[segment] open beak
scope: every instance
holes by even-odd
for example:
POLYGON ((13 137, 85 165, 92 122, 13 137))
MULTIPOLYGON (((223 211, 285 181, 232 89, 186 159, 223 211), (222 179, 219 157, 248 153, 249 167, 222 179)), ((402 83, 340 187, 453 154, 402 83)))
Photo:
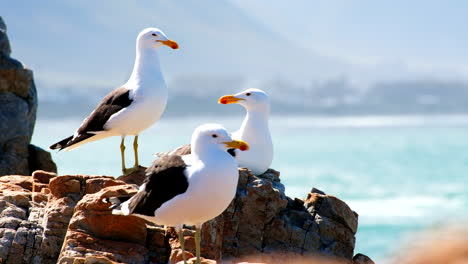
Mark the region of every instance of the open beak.
POLYGON ((218 103, 223 104, 229 104, 236 103, 240 101, 244 100, 246 99, 239 98, 232 95, 227 95, 220 98, 219 97, 218 103))
POLYGON ((165 45, 172 48, 173 49, 178 49, 179 47, 178 43, 172 40, 168 39, 169 40, 157 40, 157 42, 160 42, 165 45))
POLYGON ((234 141, 227 142, 223 142, 226 146, 228 148, 233 148, 238 149, 242 151, 244 151, 249 150, 249 146, 246 142, 239 140, 232 140, 234 141))

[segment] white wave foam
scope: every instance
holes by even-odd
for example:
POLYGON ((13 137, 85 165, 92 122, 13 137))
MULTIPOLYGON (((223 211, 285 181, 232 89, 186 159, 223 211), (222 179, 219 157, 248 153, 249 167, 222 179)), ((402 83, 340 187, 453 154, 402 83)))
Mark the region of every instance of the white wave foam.
POLYGON ((441 196, 403 196, 363 200, 347 200, 348 205, 355 211, 358 212, 361 224, 400 224, 411 221, 411 224, 422 223, 430 223, 449 215, 454 218, 459 218, 466 217, 465 202, 460 198, 448 198, 441 196))
POLYGON ((290 116, 286 117, 274 116, 272 118, 272 125, 278 124, 282 127, 310 128, 331 127, 400 127, 423 126, 449 126, 468 125, 468 115, 461 114, 457 115, 413 115, 379 116, 353 116, 347 117, 325 116, 309 117, 311 116, 290 116))

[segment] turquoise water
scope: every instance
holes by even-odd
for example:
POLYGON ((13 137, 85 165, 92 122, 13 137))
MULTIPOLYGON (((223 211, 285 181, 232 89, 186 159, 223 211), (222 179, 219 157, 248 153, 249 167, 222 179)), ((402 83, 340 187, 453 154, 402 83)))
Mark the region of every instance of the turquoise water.
MULTIPOLYGON (((410 117, 359 117, 351 118, 272 117, 271 128, 275 145, 275 157, 272 167, 279 170, 288 196, 305 197, 310 188, 315 187, 344 200, 359 214, 359 228, 357 236, 356 251, 366 254, 376 260, 382 260, 393 255, 405 240, 410 239, 416 232, 433 227, 449 219, 456 222, 466 220, 468 215, 468 192, 466 187, 468 167, 468 116, 414 116, 410 117)), ((53 157, 58 165, 60 174, 91 174, 120 175, 119 138, 115 137, 85 145, 73 151, 53 153, 53 157)), ((188 142, 192 131, 199 123, 218 122, 233 130, 239 126, 242 118, 198 117, 190 118, 164 119, 140 136, 140 155, 142 165, 149 165, 153 159, 152 153, 171 149, 188 142)), ((38 120, 32 143, 44 148, 72 133, 82 120, 38 120)), ((128 165, 132 165, 131 138, 128 142, 128 165)))

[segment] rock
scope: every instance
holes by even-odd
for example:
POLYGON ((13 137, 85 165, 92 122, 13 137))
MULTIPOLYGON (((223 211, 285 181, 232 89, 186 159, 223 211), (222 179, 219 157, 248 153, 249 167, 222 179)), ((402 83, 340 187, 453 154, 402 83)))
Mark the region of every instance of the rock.
POLYGON ((353 258, 353 264, 375 264, 369 257, 363 254, 357 253, 353 258))
POLYGON ((23 263, 24 260, 29 261, 25 263, 33 263, 32 258, 38 251, 37 243, 43 231, 36 221, 29 221, 29 217, 34 213, 30 211, 32 204, 31 200, 32 178, 28 176, 4 176, 0 178, 0 263, 23 263))
POLYGON ((305 206, 310 213, 315 214, 332 219, 333 220, 339 222, 350 229, 353 233, 357 232, 358 219, 356 214, 350 209, 348 205, 339 199, 333 196, 329 195, 324 195, 317 193, 309 193, 307 198, 305 201, 305 206))
POLYGON ((16 190, 14 189, 20 190, 32 191, 33 182, 32 178, 29 176, 12 175, 10 176, 0 176, 0 191, 9 190, 16 190))
MULTIPOLYGON (((8 263, 168 263, 176 263, 182 261, 182 253, 178 236, 172 227, 165 229, 134 216, 112 215, 106 198, 114 196, 129 196, 136 192, 144 171, 140 170, 129 176, 119 178, 126 182, 107 176, 70 175, 60 176, 44 171, 37 171, 31 176, 0 176, 0 258, 8 263)), ((357 215, 344 202, 333 196, 318 192, 310 193, 306 199, 292 199, 286 196, 277 171, 269 170, 264 175, 256 176, 246 169, 240 169, 239 185, 235 198, 223 214, 203 225, 201 234, 203 263, 233 263, 252 260, 265 263, 286 263, 291 259, 306 259, 319 256, 330 256, 336 259, 332 263, 349 263, 353 261, 354 237, 357 226, 357 215)), ((186 253, 191 262, 195 253, 194 232, 193 227, 184 227, 186 253)), ((361 256, 355 255, 355 261, 363 261, 361 256)))
POLYGON ((33 180, 33 184, 32 191, 38 193, 42 192, 42 189, 48 189, 49 185, 51 179, 57 176, 55 173, 39 170, 37 170, 33 172, 32 176, 33 180))
POLYGON ((30 174, 37 170, 41 170, 50 172, 57 173, 57 167, 55 163, 53 161, 50 152, 46 151, 39 147, 29 144, 28 150, 29 152, 28 162, 30 174))
POLYGON ((134 171, 131 173, 127 175, 123 175, 117 178, 117 179, 122 181, 128 184, 132 184, 141 185, 143 182, 146 176, 145 172, 146 168, 141 166, 139 166, 138 170, 134 171))
MULTIPOLYGON (((203 264, 216 264, 218 263, 214 260, 208 259, 206 259, 202 257, 200 259, 200 263, 203 264)), ((192 264, 196 263, 196 257, 191 257, 193 258, 187 259, 187 263, 190 264, 192 264)), ((176 263, 178 264, 184 264, 183 260, 178 262, 176 263)))
MULTIPOLYGON (((182 252, 184 252, 180 249, 173 249, 171 252, 170 259, 170 263, 183 263, 183 257, 182 252)), ((188 252, 186 252, 186 258, 189 259, 193 258, 194 256, 192 253, 188 252)))
MULTIPOLYGON (((204 224, 202 228, 202 248, 203 256, 217 260, 222 259, 227 263, 234 260, 239 261, 247 258, 252 255, 259 256, 277 253, 289 256, 286 258, 308 255, 319 255, 337 257, 352 260, 357 226, 357 216, 345 203, 333 196, 328 195, 312 194, 304 201, 300 199, 291 199, 284 194, 284 188, 279 179, 279 172, 271 170, 260 176, 256 176, 246 169, 240 169, 240 176, 238 189, 234 200, 222 215, 204 224)), ((194 253, 193 249, 187 244, 186 249, 194 253)), ((177 244, 171 244, 172 248, 178 248, 177 244)), ((192 233, 186 234, 193 237, 192 233)), ((186 237, 189 242, 191 239, 186 237)))
POLYGON ((0 53, 10 56, 11 50, 7 34, 6 35, 7 28, 2 18, 1 16, 0 19, 0 53))
POLYGON ((25 175, 30 175, 32 170, 41 169, 53 171, 54 167, 52 160, 42 150, 30 145, 32 135, 36 118, 37 104, 37 94, 32 71, 26 68, 18 61, 10 57, 11 50, 6 31, 6 26, 0 16, 0 175, 16 174, 25 175), (29 162, 33 162, 31 168, 29 162))

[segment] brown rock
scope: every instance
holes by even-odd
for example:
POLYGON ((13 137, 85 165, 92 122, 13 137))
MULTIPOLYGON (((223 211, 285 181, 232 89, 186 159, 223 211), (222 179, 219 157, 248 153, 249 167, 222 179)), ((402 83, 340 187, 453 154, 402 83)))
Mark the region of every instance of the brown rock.
POLYGON ((130 188, 123 189, 119 186, 114 186, 103 190, 97 193, 85 195, 76 206, 74 215, 69 224, 69 231, 80 230, 85 230, 91 235, 96 238, 121 241, 143 245, 146 243, 146 221, 140 218, 133 216, 126 216, 112 215, 111 211, 109 208, 110 203, 104 203, 102 199, 113 196, 118 194, 122 195, 130 195, 136 192, 136 189, 130 188))
POLYGON ((81 195, 81 189, 82 181, 84 185, 84 179, 82 176, 74 175, 69 175, 65 176, 61 176, 55 177, 50 180, 49 187, 53 196, 57 198, 60 198, 68 196, 73 195, 80 197, 81 195))
MULTIPOLYGON (((170 263, 178 263, 182 262, 183 264, 183 259, 182 250, 180 249, 173 249, 171 252, 170 259, 169 257, 170 263)), ((192 258, 195 256, 190 252, 187 251, 185 252, 187 260, 192 258)))
POLYGON ((11 190, 10 188, 14 185, 21 189, 18 190, 27 190, 31 191, 32 189, 32 180, 30 176, 10 175, 12 176, 0 176, 0 192, 2 189, 11 190))
POLYGON ((309 193, 307 198, 305 202, 305 205, 309 212, 321 215, 332 219, 343 224, 343 225, 347 227, 355 234, 357 230, 358 220, 357 215, 350 209, 348 205, 341 200, 333 196, 329 195, 325 195, 317 193, 309 193))
MULTIPOLYGON (((202 257, 200 259, 200 263, 203 264, 215 264, 218 263, 214 260, 208 259, 206 259, 202 257)), ((188 264, 192 264, 196 263, 196 257, 193 257, 187 260, 187 262, 188 264)), ((178 264, 184 264, 183 260, 178 262, 176 263, 178 264)))
POLYGON ((32 201, 35 203, 39 204, 43 204, 47 203, 50 191, 48 188, 43 188, 40 193, 33 192, 32 195, 32 201), (48 192, 48 193, 45 192, 49 191, 48 192))
POLYGON ((75 263, 73 262, 66 262, 70 260, 74 261, 82 259, 84 263, 96 260, 103 261, 98 263, 147 263, 148 259, 148 250, 143 246, 132 243, 97 238, 82 232, 74 230, 70 230, 67 234, 61 254, 57 262, 60 263, 75 263))
POLYGON ((146 176, 145 172, 146 168, 146 167, 139 166, 138 170, 135 171, 127 175, 123 175, 118 177, 117 180, 123 181, 124 182, 128 184, 135 184, 139 186, 142 184, 146 176))
POLYGON ((90 178, 86 180, 85 192, 86 194, 90 194, 98 192, 106 187, 113 186, 121 185, 125 185, 125 182, 119 180, 115 180, 115 178, 107 176, 102 176, 100 177, 96 177, 90 178))
MULTIPOLYGON (((129 196, 137 191, 136 183, 141 183, 141 172, 122 178, 131 184, 106 176, 65 175, 59 176, 38 170, 33 177, 15 176, 0 177, 0 234, 1 238, 0 259, 6 259, 11 263, 93 263, 164 263, 182 261, 180 243, 174 229, 156 226, 137 217, 112 215, 106 198, 114 196, 129 196), (12 243, 17 238, 21 238, 21 244, 12 243)), ((351 262, 355 240, 354 236, 357 225, 357 216, 344 202, 333 196, 313 192, 305 200, 286 197, 277 171, 269 170, 264 175, 256 176, 245 169, 240 169, 239 186, 234 200, 223 214, 202 225, 202 253, 205 263, 213 263, 222 259, 224 264, 252 260, 268 263, 286 263, 290 260, 319 255, 338 257, 342 261, 351 262)), ((195 254, 194 233, 193 227, 187 227, 183 229, 186 241, 185 246, 189 258, 195 254)))
POLYGON ((49 186, 50 179, 51 179, 57 176, 55 173, 39 170, 35 170, 32 175, 33 181, 33 186, 32 191, 35 192, 41 192, 43 188, 48 188, 49 186))

